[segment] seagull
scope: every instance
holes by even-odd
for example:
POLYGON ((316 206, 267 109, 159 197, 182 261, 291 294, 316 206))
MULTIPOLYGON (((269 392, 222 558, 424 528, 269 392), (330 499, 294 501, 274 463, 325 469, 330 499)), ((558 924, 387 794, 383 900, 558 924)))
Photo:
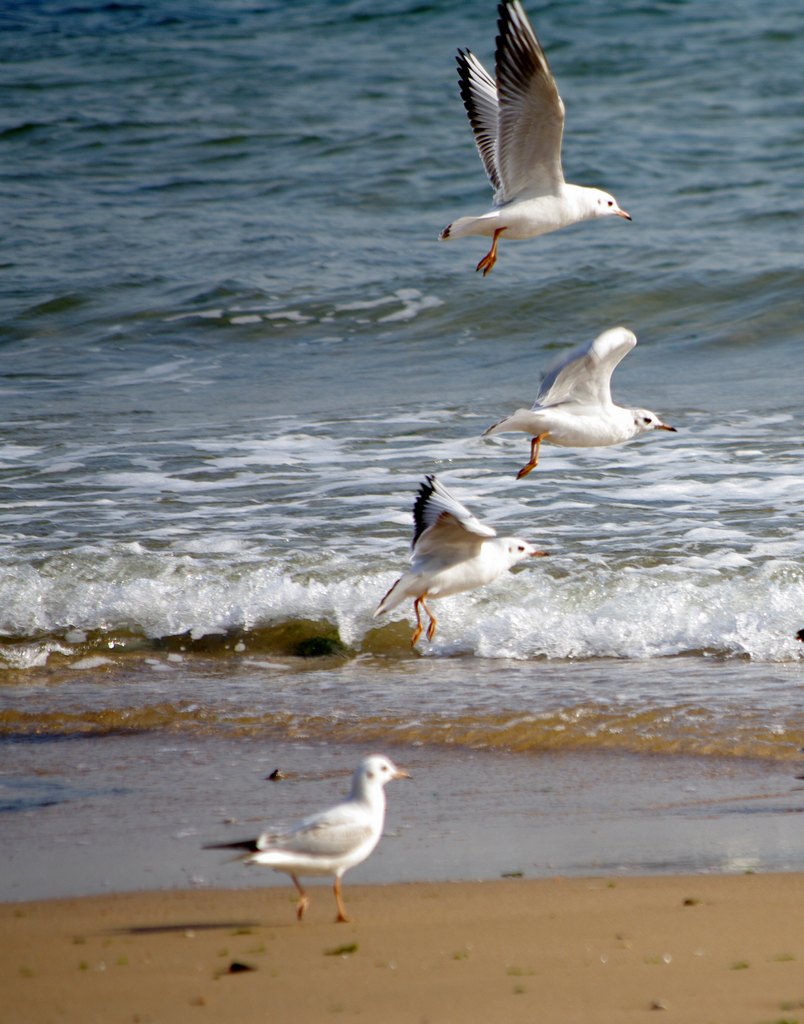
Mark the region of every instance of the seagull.
POLYGON ((492 238, 491 248, 475 268, 486 276, 496 263, 499 237, 518 240, 542 235, 585 220, 616 215, 630 221, 631 217, 608 192, 565 182, 560 156, 564 123, 564 104, 543 50, 519 0, 512 0, 498 5, 498 32, 495 56, 496 82, 470 50, 458 50, 457 61, 461 96, 467 112, 481 160, 494 191, 493 208, 481 216, 462 217, 442 229, 440 240, 476 235, 492 238))
POLYGON ((624 327, 615 327, 600 334, 593 342, 582 344, 573 349, 551 369, 545 377, 532 409, 519 409, 510 416, 489 427, 482 436, 488 436, 507 431, 521 431, 532 435, 530 461, 517 473, 517 479, 524 477, 538 465, 538 453, 542 441, 566 447, 592 447, 618 444, 644 432, 654 429, 676 432, 676 428, 662 422, 654 412, 640 408, 626 408, 617 405, 611 400, 610 383, 613 370, 637 342, 635 335, 624 327))
POLYGON ((384 755, 372 755, 361 759, 354 774, 349 797, 330 808, 311 815, 285 830, 265 832, 255 839, 208 845, 204 849, 233 849, 246 851, 239 859, 248 865, 261 865, 289 874, 298 892, 297 919, 301 921, 310 902, 299 880, 299 876, 330 875, 334 877, 334 894, 338 913, 335 922, 349 922, 341 896, 341 878, 346 871, 362 862, 373 852, 382 834, 386 805, 384 786, 392 780, 410 778, 408 772, 398 768, 384 755))
POLYGON ((547 555, 519 537, 497 538, 495 529, 478 521, 433 475, 427 475, 421 484, 413 507, 414 529, 411 547, 411 569, 398 579, 382 599, 374 613, 374 617, 394 609, 406 598, 413 597, 417 625, 410 641, 415 646, 423 631, 420 607, 430 616, 426 639, 432 641, 436 633, 437 619, 425 602, 425 597, 436 598, 476 588, 491 582, 514 565, 528 557, 541 557, 547 555))

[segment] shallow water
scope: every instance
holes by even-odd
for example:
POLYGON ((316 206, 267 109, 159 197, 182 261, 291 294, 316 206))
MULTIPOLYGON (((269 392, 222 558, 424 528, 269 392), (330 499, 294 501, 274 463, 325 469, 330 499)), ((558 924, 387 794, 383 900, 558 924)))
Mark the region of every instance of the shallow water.
MULTIPOLYGON (((385 833, 374 855, 347 876, 347 884, 492 879, 511 874, 532 877, 803 870, 800 836, 803 790, 785 766, 766 761, 627 755, 594 750, 534 755, 392 744, 385 748, 412 773, 412 781, 389 786, 385 833)), ((15 759, 16 777, 0 779, 4 840, 0 854, 0 901, 171 887, 290 886, 286 876, 237 864, 226 851, 204 849, 205 844, 254 836, 264 824, 285 825, 338 799, 345 792, 358 752, 334 739, 228 737, 216 731, 202 737, 187 734, 19 739, 1 748, 15 759), (288 776, 281 784, 266 780, 277 766, 288 776), (64 762, 71 764, 69 781, 64 780, 64 762)))
POLYGON ((29 680, 8 688, 6 706, 0 713, 0 737, 23 742, 116 736, 181 735, 201 743, 214 736, 277 741, 290 739, 376 748, 388 743, 460 750, 511 751, 527 754, 597 750, 713 757, 718 759, 759 758, 789 764, 799 762, 804 717, 795 696, 800 683, 797 666, 773 667, 703 658, 626 661, 558 662, 467 657, 393 659, 384 655, 316 659, 253 657, 235 652, 212 660, 165 652, 131 660, 124 669, 98 665, 91 659, 36 683, 29 680))

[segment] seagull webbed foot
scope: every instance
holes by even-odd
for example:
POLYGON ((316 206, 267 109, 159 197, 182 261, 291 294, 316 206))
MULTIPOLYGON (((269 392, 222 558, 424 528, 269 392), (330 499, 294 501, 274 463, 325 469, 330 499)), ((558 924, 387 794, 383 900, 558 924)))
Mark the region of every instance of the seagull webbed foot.
POLYGON ((309 899, 295 874, 291 874, 291 879, 299 894, 296 911, 297 919, 300 923, 309 904, 309 899))
POLYGON ((497 250, 499 237, 506 227, 495 229, 493 237, 492 245, 489 251, 480 261, 476 267, 476 272, 482 270, 483 276, 487 276, 495 264, 497 259, 497 250))
POLYGON ((528 475, 538 464, 538 458, 540 446, 543 439, 547 437, 547 433, 543 433, 533 438, 531 442, 531 454, 529 463, 524 466, 517 474, 517 479, 520 479, 528 475))
POLYGON ((437 620, 435 616, 428 606, 424 602, 424 594, 420 600, 422 606, 429 617, 429 622, 427 630, 427 640, 432 641, 435 635, 437 627, 437 620))
POLYGON ((435 636, 437 625, 437 619, 426 604, 424 598, 428 595, 424 594, 414 600, 414 608, 417 624, 411 639, 411 646, 415 647, 424 630, 423 624, 421 620, 420 607, 424 609, 430 619, 427 629, 427 639, 431 641, 435 636))
POLYGON ((411 638, 411 646, 415 647, 423 631, 423 626, 420 615, 419 606, 420 602, 423 603, 423 598, 417 598, 414 602, 414 609, 417 624, 411 638))
POLYGON ((336 877, 333 888, 338 912, 336 919, 336 923, 349 923, 350 919, 346 913, 345 907, 342 899, 340 878, 336 877))

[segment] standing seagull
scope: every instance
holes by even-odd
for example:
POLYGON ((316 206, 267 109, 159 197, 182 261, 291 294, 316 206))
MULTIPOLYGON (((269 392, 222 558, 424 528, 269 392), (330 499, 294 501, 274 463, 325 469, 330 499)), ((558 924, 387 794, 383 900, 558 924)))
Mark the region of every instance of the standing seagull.
POLYGON ((374 613, 375 617, 396 607, 406 598, 413 597, 417 625, 410 643, 415 646, 423 630, 419 608, 423 608, 429 617, 427 639, 432 640, 436 632, 437 619, 425 603, 425 597, 437 598, 476 588, 491 582, 502 573, 527 557, 539 557, 547 555, 518 537, 497 538, 495 530, 479 521, 432 475, 427 475, 421 485, 413 508, 414 530, 412 541, 411 569, 398 579, 385 595, 374 613))
POLYGON ((247 851, 240 859, 248 865, 262 865, 289 874, 299 894, 297 917, 300 922, 309 903, 307 895, 299 881, 299 876, 330 875, 334 877, 334 893, 338 912, 336 922, 348 922, 341 894, 341 878, 346 871, 365 860, 374 850, 382 834, 386 805, 384 787, 392 779, 411 778, 406 771, 399 769, 384 755, 372 755, 361 760, 354 774, 350 793, 347 798, 330 808, 309 816, 285 830, 263 833, 256 839, 209 845, 206 849, 238 849, 247 851))
POLYGON ((620 407, 611 400, 610 382, 613 370, 624 357, 637 343, 635 335, 625 327, 615 327, 600 334, 593 342, 580 345, 573 349, 545 376, 533 409, 520 409, 487 429, 483 437, 507 431, 521 431, 533 435, 530 461, 517 473, 517 479, 524 477, 538 465, 539 448, 542 441, 566 447, 592 447, 618 444, 646 431, 657 429, 675 432, 676 428, 663 423, 654 413, 645 409, 620 407))
POLYGON ((493 209, 482 216, 462 217, 445 227, 439 237, 443 240, 475 234, 492 238, 491 248, 475 268, 487 275, 496 262, 499 236, 519 240, 545 234, 584 220, 615 215, 632 220, 611 195, 598 189, 565 183, 561 160, 561 150, 565 109, 547 59, 519 0, 499 4, 495 59, 496 83, 471 51, 458 50, 457 62, 461 94, 484 168, 494 190, 493 209))

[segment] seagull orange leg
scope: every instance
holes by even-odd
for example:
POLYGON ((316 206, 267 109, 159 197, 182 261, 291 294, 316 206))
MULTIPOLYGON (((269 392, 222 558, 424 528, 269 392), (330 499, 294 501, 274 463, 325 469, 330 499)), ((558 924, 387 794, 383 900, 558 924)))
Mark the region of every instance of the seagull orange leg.
POLYGON ((424 602, 424 597, 421 597, 421 603, 428 615, 430 620, 427 631, 427 639, 432 641, 435 635, 437 626, 437 620, 434 614, 424 602))
POLYGON ((290 876, 299 894, 299 900, 297 904, 297 918, 300 923, 302 921, 304 914, 309 904, 309 900, 296 875, 291 873, 290 876))
POLYGON ((497 259, 497 250, 499 237, 506 228, 506 226, 495 230, 493 236, 492 246, 488 253, 483 257, 477 265, 476 271, 483 270, 483 276, 486 276, 491 270, 495 264, 497 259))
POLYGON ((530 473, 538 464, 538 457, 540 445, 543 439, 547 437, 548 433, 543 433, 532 439, 531 446, 531 454, 529 463, 520 470, 517 475, 517 479, 521 479, 530 473))
POLYGON ((423 598, 417 598, 414 602, 414 609, 416 617, 417 626, 413 633, 411 640, 411 646, 415 647, 423 631, 423 626, 421 620, 419 608, 420 601, 423 604, 423 598))
POLYGON ((341 892, 341 879, 337 875, 334 882, 333 890, 338 910, 338 914, 336 918, 336 923, 348 923, 350 920, 346 913, 345 907, 343 903, 341 892))

